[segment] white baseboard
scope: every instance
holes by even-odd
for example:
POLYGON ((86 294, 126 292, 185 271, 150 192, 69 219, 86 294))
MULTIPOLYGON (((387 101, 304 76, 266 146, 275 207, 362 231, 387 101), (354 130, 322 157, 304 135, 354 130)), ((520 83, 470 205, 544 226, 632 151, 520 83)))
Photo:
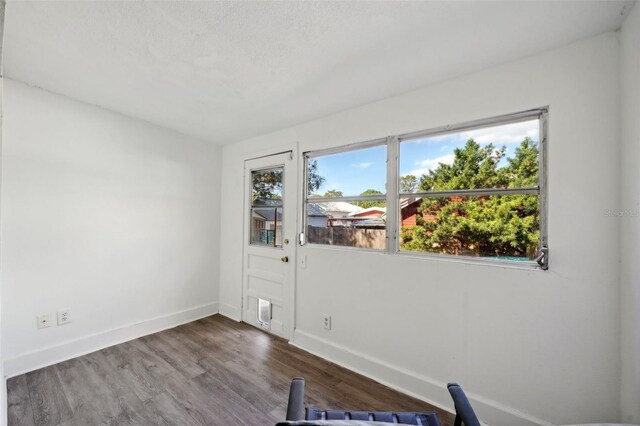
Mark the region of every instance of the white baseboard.
POLYGON ((164 315, 105 331, 82 337, 78 339, 67 341, 60 344, 42 349, 21 354, 4 360, 4 373, 6 378, 12 377, 105 348, 180 325, 189 322, 215 314, 219 312, 218 302, 216 302, 164 315))
POLYGON ((237 307, 223 303, 219 303, 219 313, 223 315, 236 321, 241 321, 241 309, 237 307))
MULTIPOLYGON (((453 413, 453 405, 445 383, 402 368, 321 338, 300 330, 296 330, 291 344, 372 379, 389 387, 443 409, 453 413)), ((474 394, 465 392, 476 412, 483 421, 496 426, 502 425, 517 426, 554 426, 551 423, 474 394)))

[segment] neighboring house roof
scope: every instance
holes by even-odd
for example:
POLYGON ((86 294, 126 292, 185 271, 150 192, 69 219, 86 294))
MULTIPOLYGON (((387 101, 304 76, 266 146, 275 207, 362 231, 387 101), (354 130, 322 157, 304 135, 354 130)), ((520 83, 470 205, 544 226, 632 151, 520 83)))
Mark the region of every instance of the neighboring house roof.
POLYGON ((336 212, 348 214, 357 212, 363 210, 362 208, 356 205, 347 202, 337 201, 335 202, 330 202, 322 203, 321 205, 324 210, 328 212, 336 212))
POLYGON ((307 206, 307 213, 309 216, 324 217, 331 215, 342 214, 345 216, 364 210, 360 207, 350 203, 337 201, 338 202, 331 202, 313 203, 313 199, 312 198, 307 206))
POLYGON ((406 198, 402 198, 400 202, 400 206, 401 210, 417 201, 421 201, 422 199, 421 197, 413 198, 408 197, 406 198))
POLYGON ((258 206, 265 206, 278 207, 282 206, 283 200, 281 199, 273 199, 259 198, 253 201, 253 205, 258 206))
POLYGON ((266 218, 262 215, 256 211, 254 210, 253 210, 252 214, 254 218, 256 218, 266 220, 266 218))
POLYGON ((321 206, 321 204, 313 204, 311 203, 307 205, 307 215, 311 217, 325 217, 328 215, 325 211, 321 206))
POLYGON ((282 220, 282 211, 281 209, 271 208, 254 208, 254 213, 255 213, 262 217, 267 221, 275 221, 276 219, 276 210, 277 212, 277 220, 280 221, 282 220))
POLYGON ((386 209, 387 208, 374 206, 375 207, 371 207, 352 213, 350 213, 349 216, 358 217, 366 216, 377 213, 383 214, 386 213, 386 209))

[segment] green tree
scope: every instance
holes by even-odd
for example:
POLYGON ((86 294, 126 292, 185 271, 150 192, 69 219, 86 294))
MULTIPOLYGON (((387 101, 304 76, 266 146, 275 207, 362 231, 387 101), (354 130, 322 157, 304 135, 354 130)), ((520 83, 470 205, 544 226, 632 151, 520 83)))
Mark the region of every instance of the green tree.
MULTIPOLYGON (((504 195, 500 196, 450 197, 424 199, 418 211, 417 226, 402 229, 402 248, 408 250, 471 255, 531 257, 535 255, 539 239, 539 206, 538 197, 533 195, 504 195)), ((538 148, 536 142, 526 138, 516 149, 512 158, 507 158, 505 166, 499 166, 506 153, 506 147, 497 149, 491 144, 482 146, 470 139, 465 146, 454 151, 454 160, 452 164, 442 164, 422 177, 419 185, 420 191, 442 191, 464 189, 523 187, 536 186, 538 177, 538 148)))
POLYGON ((265 200, 273 200, 282 198, 282 185, 283 169, 280 167, 276 168, 252 172, 252 198, 255 203, 259 204, 265 200))
POLYGON ((417 177, 413 175, 406 175, 400 177, 399 184, 399 188, 401 193, 412 193, 416 190, 418 182, 417 177))
POLYGON ((323 197, 328 198, 342 197, 343 196, 343 192, 338 190, 327 190, 323 196, 323 197))
POLYGON ((493 145, 489 144, 483 147, 477 143, 473 139, 469 139, 463 148, 455 148, 454 153, 454 160, 452 164, 446 164, 440 163, 435 170, 430 170, 428 175, 423 175, 419 184, 420 190, 424 192, 464 189, 495 188, 505 186, 507 182, 500 179, 498 172, 498 164, 505 155, 506 147, 495 149, 493 145))
MULTIPOLYGON (((254 202, 258 200, 278 199, 282 199, 282 186, 283 170, 280 166, 276 168, 270 169, 252 173, 252 198, 254 202)), ((319 175, 318 171, 317 160, 311 160, 308 165, 308 190, 310 195, 319 188, 324 183, 325 178, 319 175)))
POLYGON ((313 193, 320 188, 325 181, 325 178, 321 176, 318 172, 318 167, 317 160, 311 160, 308 164, 308 183, 307 181, 308 195, 313 193))
MULTIPOLYGON (((363 208, 378 207, 384 207, 386 202, 382 201, 361 201, 352 203, 363 208)), ((380 195, 384 194, 381 191, 373 189, 368 189, 366 190, 360 194, 361 196, 376 195, 380 195)))

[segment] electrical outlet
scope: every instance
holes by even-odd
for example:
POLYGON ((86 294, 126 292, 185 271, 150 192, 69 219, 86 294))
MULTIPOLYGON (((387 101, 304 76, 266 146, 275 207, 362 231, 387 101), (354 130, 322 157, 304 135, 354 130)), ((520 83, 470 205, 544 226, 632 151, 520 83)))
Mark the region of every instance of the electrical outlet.
POLYGON ((42 329, 50 327, 53 325, 52 315, 50 314, 43 314, 38 316, 37 317, 37 327, 38 329, 42 329))
POLYGON ((67 310, 62 310, 57 312, 57 324, 59 325, 63 325, 68 323, 71 322, 71 314, 69 309, 65 309, 67 310))
POLYGON ((330 330, 331 330, 331 316, 326 314, 323 314, 323 324, 325 329, 330 330))

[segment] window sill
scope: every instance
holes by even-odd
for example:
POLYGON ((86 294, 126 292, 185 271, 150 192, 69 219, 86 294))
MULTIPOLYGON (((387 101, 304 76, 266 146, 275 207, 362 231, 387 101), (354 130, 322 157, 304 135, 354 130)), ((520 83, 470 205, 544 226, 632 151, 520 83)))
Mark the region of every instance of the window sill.
POLYGON ((453 256, 428 253, 424 253, 405 251, 396 251, 394 254, 398 256, 410 258, 437 261, 441 261, 466 264, 469 265, 478 265, 494 267, 498 267, 504 269, 529 270, 536 270, 544 272, 535 261, 522 261, 518 262, 514 261, 466 256, 453 256))
POLYGON ((387 255, 388 253, 386 249, 378 249, 357 247, 343 246, 323 244, 307 243, 299 247, 303 248, 307 248, 323 250, 337 251, 341 251, 354 253, 379 254, 383 255, 387 255))
POLYGON ((496 260, 489 258, 482 258, 466 256, 453 256, 405 251, 396 251, 390 254, 385 250, 343 246, 337 246, 308 243, 300 247, 316 250, 346 252, 368 254, 374 254, 386 256, 397 256, 406 258, 433 261, 440 261, 470 265, 476 265, 493 267, 497 267, 503 269, 511 269, 529 271, 539 271, 544 272, 535 261, 526 261, 518 262, 506 260, 496 260))

